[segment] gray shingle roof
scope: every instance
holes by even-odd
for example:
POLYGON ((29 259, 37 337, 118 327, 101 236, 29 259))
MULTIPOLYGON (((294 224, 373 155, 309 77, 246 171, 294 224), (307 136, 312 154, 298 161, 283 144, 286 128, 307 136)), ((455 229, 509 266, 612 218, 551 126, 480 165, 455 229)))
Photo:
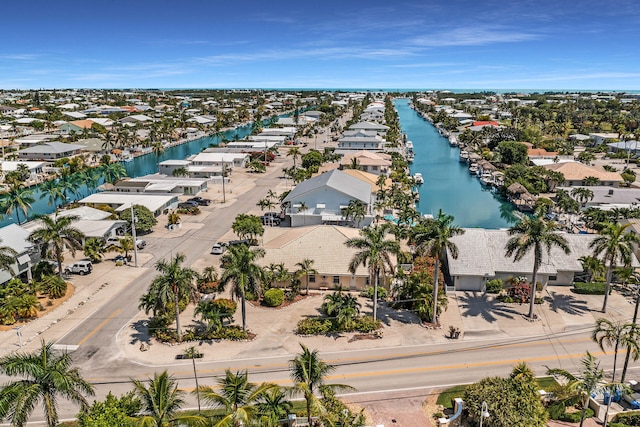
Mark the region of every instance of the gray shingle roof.
POLYGON ((298 184, 287 196, 284 200, 285 203, 299 198, 322 187, 328 187, 345 194, 353 199, 359 200, 368 205, 371 200, 371 186, 363 181, 336 169, 313 177, 298 184))

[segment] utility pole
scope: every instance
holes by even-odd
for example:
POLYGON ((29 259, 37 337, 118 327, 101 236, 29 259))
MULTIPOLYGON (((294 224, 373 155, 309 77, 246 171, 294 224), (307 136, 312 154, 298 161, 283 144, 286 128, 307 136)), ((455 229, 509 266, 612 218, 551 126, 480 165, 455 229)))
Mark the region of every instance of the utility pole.
POLYGON ((223 200, 223 204, 226 203, 225 185, 226 169, 226 164, 223 158, 222 167, 222 180, 223 200))
POLYGON ((136 219, 135 214, 133 206, 133 203, 131 203, 131 217, 132 234, 134 250, 134 265, 137 269, 138 265, 138 259, 136 229, 135 225, 136 219))

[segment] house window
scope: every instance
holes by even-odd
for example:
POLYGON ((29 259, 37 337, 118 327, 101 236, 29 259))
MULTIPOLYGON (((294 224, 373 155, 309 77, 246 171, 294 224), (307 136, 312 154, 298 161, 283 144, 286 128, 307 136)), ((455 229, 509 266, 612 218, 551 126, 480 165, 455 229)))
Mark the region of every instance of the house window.
POLYGON ((370 285, 370 281, 369 277, 366 277, 365 280, 365 286, 369 286, 370 285))
POLYGON ((555 281, 557 280, 557 276, 553 275, 551 277, 550 275, 548 280, 551 281, 555 281))
POLYGON ((315 283, 316 281, 316 276, 312 274, 310 274, 309 277, 309 282, 311 283, 315 283))
POLYGON ((333 284, 338 285, 340 284, 340 276, 333 276, 333 284))

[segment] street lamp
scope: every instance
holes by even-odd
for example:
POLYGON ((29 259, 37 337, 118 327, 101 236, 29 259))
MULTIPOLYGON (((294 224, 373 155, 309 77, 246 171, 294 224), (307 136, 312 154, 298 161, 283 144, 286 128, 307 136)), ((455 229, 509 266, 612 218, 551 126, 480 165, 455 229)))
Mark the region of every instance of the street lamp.
POLYGON ((482 427, 484 418, 488 418, 490 415, 488 411, 488 405, 486 401, 483 401, 481 406, 480 421, 480 427, 482 427))
POLYGON ((138 265, 138 258, 137 245, 136 228, 135 223, 137 219, 134 212, 133 203, 131 203, 131 219, 132 235, 134 250, 134 265, 137 269, 138 265))

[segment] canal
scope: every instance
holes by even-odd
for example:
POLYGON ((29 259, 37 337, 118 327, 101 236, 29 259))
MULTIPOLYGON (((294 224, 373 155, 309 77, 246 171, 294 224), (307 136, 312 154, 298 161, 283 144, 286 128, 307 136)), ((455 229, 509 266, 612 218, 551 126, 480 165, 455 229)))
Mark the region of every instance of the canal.
MULTIPOLYGON (((161 155, 149 154, 137 157, 130 161, 123 163, 128 177, 138 177, 158 172, 158 163, 170 159, 184 159, 189 156, 200 152, 205 148, 216 145, 220 142, 217 136, 208 136, 202 138, 171 147, 167 148, 161 155)), ((48 204, 47 199, 40 191, 37 187, 33 187, 33 193, 35 200, 28 212, 29 219, 38 214, 48 214, 54 212, 54 207, 48 204)), ((251 123, 243 126, 223 132, 221 133, 229 140, 238 140, 242 139, 251 133, 251 123)), ((12 223, 16 223, 16 212, 0 218, 0 228, 12 223)), ((88 196, 91 192, 87 186, 83 185, 78 190, 78 197, 73 197, 73 199, 80 199, 88 196)), ((20 211, 20 216, 21 222, 24 222, 24 214, 20 211)))
POLYGON ((512 205, 482 186, 477 178, 469 173, 467 164, 459 162, 459 148, 450 146, 447 138, 441 136, 433 125, 415 112, 409 105, 409 99, 397 99, 394 103, 399 115, 401 129, 414 144, 415 161, 410 166, 411 173, 421 172, 425 183, 419 187, 420 201, 417 207, 421 213, 437 215, 440 210, 455 217, 454 223, 460 227, 471 228, 475 227, 493 229, 510 227, 517 221, 512 205))

